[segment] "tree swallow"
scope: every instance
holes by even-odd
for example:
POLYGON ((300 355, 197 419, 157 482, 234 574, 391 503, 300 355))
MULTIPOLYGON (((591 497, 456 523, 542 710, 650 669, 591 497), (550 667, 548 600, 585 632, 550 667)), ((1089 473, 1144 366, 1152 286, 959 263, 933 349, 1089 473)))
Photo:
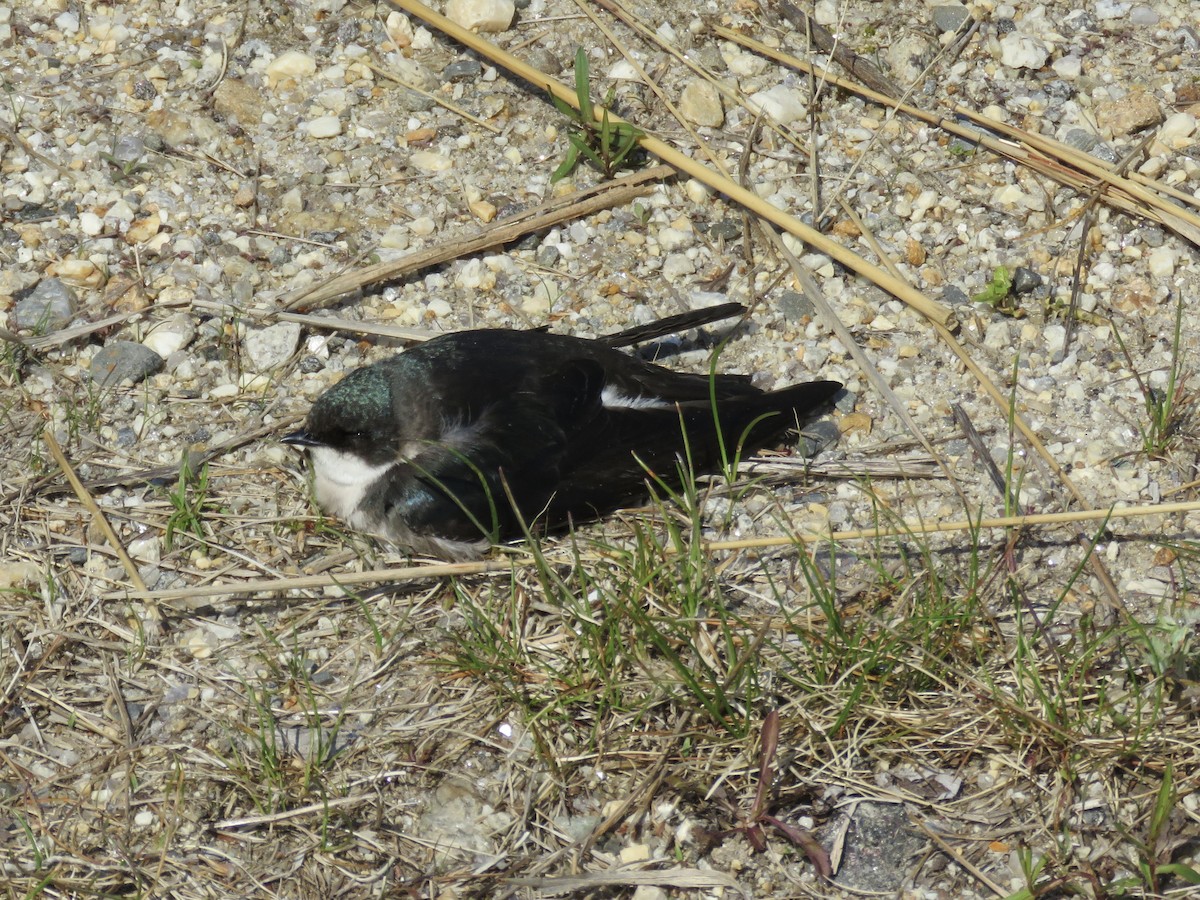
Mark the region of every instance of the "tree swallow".
POLYGON ((724 461, 771 444, 802 425, 842 387, 835 381, 814 381, 767 392, 753 386, 746 375, 681 373, 635 358, 617 348, 744 311, 735 303, 594 340, 539 331, 488 329, 445 334, 385 360, 355 370, 316 400, 302 429, 282 439, 310 452, 317 505, 356 529, 381 535, 414 552, 455 560, 476 557, 492 542, 520 537, 526 526, 542 532, 589 520, 646 498, 649 482, 679 488, 687 471, 697 476, 719 470, 724 461))

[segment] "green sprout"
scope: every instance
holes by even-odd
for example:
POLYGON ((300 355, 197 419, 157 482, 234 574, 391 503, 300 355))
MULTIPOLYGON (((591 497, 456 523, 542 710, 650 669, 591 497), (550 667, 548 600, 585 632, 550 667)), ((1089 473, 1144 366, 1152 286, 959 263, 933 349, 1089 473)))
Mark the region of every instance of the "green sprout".
POLYGON ((567 134, 569 146, 563 160, 551 177, 551 183, 556 182, 572 173, 582 157, 603 173, 605 178, 611 179, 637 145, 644 132, 629 123, 611 121, 607 108, 613 103, 616 88, 609 88, 599 122, 595 119, 594 108, 590 95, 590 70, 586 52, 581 46, 576 53, 574 67, 577 109, 552 94, 551 99, 561 113, 571 119, 575 128, 567 134))

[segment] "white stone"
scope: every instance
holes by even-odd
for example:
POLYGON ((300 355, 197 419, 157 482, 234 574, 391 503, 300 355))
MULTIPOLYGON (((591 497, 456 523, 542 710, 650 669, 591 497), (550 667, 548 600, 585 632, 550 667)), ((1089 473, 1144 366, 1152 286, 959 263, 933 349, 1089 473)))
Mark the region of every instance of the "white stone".
POLYGON ((695 264, 685 253, 673 253, 665 257, 662 268, 662 275, 669 283, 695 273, 696 269, 695 264))
POLYGON ((1047 351, 1052 354, 1062 349, 1065 343, 1065 337, 1066 331, 1065 326, 1056 323, 1046 324, 1043 330, 1043 335, 1047 351))
POLYGON ((264 393, 274 385, 274 379, 265 374, 255 374, 247 372, 242 374, 239 379, 238 387, 242 393, 264 393))
POLYGON ((92 212, 83 212, 79 214, 79 226, 81 231, 88 236, 97 236, 103 229, 103 221, 99 216, 92 212))
POLYGON ((496 272, 477 258, 467 261, 456 274, 454 279, 455 285, 463 289, 473 291, 487 291, 493 289, 496 283, 496 272))
POLYGON ((439 85, 438 79, 425 67, 416 61, 396 54, 391 54, 388 58, 389 66, 396 76, 406 83, 427 90, 435 90, 439 85))
POLYGON ((124 25, 114 21, 109 16, 90 16, 88 23, 89 36, 101 44, 102 52, 112 52, 130 37, 131 31, 124 25))
POLYGON ((445 14, 450 20, 467 29, 478 32, 502 32, 509 28, 515 15, 515 3, 511 0, 449 0, 445 9, 445 14))
POLYGON ((748 99, 748 105, 755 112, 760 110, 780 124, 788 124, 803 118, 807 111, 807 107, 803 94, 798 90, 782 85, 778 85, 767 90, 757 92, 748 99))
POLYGON ((643 79, 636 67, 629 61, 623 58, 612 65, 609 69, 607 75, 609 79, 640 82, 643 79))
POLYGON ((838 25, 840 20, 838 5, 834 0, 817 0, 814 6, 814 18, 817 24, 827 27, 834 27, 838 25))
POLYGON ((1118 0, 1097 0, 1094 8, 1097 19, 1102 20, 1109 20, 1123 18, 1133 4, 1125 2, 1118 2, 1118 0))
POLYGON ((427 173, 437 173, 447 171, 453 167, 453 162, 451 158, 435 151, 417 151, 410 155, 409 162, 414 168, 427 173))
POLYGON ((397 47, 404 48, 409 47, 413 42, 414 33, 411 21, 407 16, 398 11, 393 10, 388 16, 385 25, 385 29, 388 36, 397 47))
POLYGON ((161 543, 159 537, 155 535, 145 535, 130 541, 127 548, 130 556, 137 561, 157 564, 161 557, 161 543))
POLYGON ((188 345, 194 337, 196 332, 195 327, 190 317, 183 313, 179 313, 152 328, 142 341, 143 345, 153 350, 165 359, 188 345))
POLYGON ((988 325, 983 342, 986 347, 996 350, 1006 350, 1012 346, 1011 336, 1007 321, 997 320, 988 325))
POLYGON ((316 59, 300 51, 292 50, 279 55, 266 66, 266 74, 268 86, 273 88, 281 82, 287 79, 297 80, 311 76, 316 73, 316 59))
POLYGON ((1169 277, 1174 274, 1177 257, 1175 250, 1170 247, 1164 246, 1153 249, 1146 260, 1150 273, 1158 277, 1169 277))
POLYGON ((443 318, 449 316, 453 311, 451 304, 444 299, 439 297, 430 300, 426 306, 427 312, 435 318, 443 318))
POLYGON ((730 73, 742 77, 754 76, 762 72, 768 64, 766 60, 755 54, 743 52, 737 45, 730 43, 725 43, 721 45, 720 51, 730 73))
POLYGON ((341 120, 335 115, 324 115, 309 121, 303 126, 310 137, 317 139, 329 138, 342 134, 341 120))
POLYGON ((104 219, 125 223, 131 222, 135 214, 133 209, 127 201, 123 198, 110 205, 105 213, 104 219))
POLYGON ((436 229, 436 224, 432 217, 426 216, 421 216, 412 220, 408 226, 410 232, 415 235, 424 237, 433 234, 436 229))
POLYGON ((1052 67, 1055 73, 1061 78, 1068 81, 1078 79, 1082 72, 1082 59, 1078 56, 1073 54, 1059 58, 1052 63, 1052 67))
POLYGON ((1191 143, 1191 137, 1197 129, 1197 118, 1192 114, 1185 112, 1178 112, 1168 117, 1163 123, 1159 130, 1156 140, 1170 149, 1182 149, 1191 143))
POLYGON ((692 202, 698 204, 704 203, 708 201, 712 192, 710 188, 705 184, 697 179, 692 178, 685 183, 684 188, 687 195, 692 202))
POLYGON ((403 250, 407 250, 410 245, 410 232, 406 226, 399 224, 392 224, 387 230, 380 239, 380 247, 388 249, 403 250))
POLYGON ((667 252, 683 249, 692 244, 694 239, 692 232, 670 227, 664 227, 657 233, 656 238, 661 248, 667 252))
POLYGON ((1001 64, 1014 68, 1041 69, 1046 63, 1050 54, 1050 49, 1047 44, 1038 38, 1023 34, 1017 31, 1011 31, 1000 40, 1001 64))

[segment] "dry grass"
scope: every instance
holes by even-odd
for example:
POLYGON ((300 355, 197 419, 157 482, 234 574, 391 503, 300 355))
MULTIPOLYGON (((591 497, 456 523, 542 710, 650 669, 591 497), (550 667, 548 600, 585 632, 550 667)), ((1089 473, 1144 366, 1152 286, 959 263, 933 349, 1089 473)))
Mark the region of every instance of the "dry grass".
MULTIPOLYGON (((1200 571, 1192 505, 1141 511, 1150 518, 1016 517, 980 525, 987 483, 963 506, 949 486, 859 474, 858 534, 800 541, 795 522, 813 510, 801 476, 778 485, 713 485, 560 540, 501 551, 484 567, 421 567, 313 515, 297 474, 231 442, 227 456, 193 462, 145 484, 155 461, 106 446, 95 437, 130 391, 72 401, 32 394, 21 379, 36 362, 66 384, 71 360, 8 343, 1 378, 9 440, 3 463, 0 547, 0 897, 439 897, 630 896, 637 887, 696 891, 699 896, 839 896, 816 873, 846 865, 860 806, 901 807, 896 839, 916 838, 920 851, 891 861, 917 889, 952 897, 1186 897, 1197 882, 1200 669, 1195 587, 1200 571), (1106 566, 1131 549, 1155 560, 1157 593, 1135 579, 1119 590, 1106 566), (947 534, 914 525, 949 504, 966 526, 947 534), (719 543, 748 530, 762 539, 719 543)), ((1176 459, 1196 438, 1187 362, 1178 346, 1167 397, 1146 393, 1145 455, 1176 459)), ((959 344, 955 351, 999 410, 992 429, 1018 447, 1022 415, 959 344)), ((244 418, 247 447, 276 424, 268 404, 252 401, 221 413, 244 418)), ((1087 190, 1114 178, 1063 166, 1052 170, 1087 190)), ((1013 451, 1002 477, 1006 505, 1025 477, 1013 451)), ((1049 453, 1037 447, 1062 495, 1079 495, 1049 453)), ((1136 208, 1146 185, 1123 185, 1117 205, 1136 208)), ((909 299, 920 293, 891 274, 881 281, 909 299)), ((933 463, 952 469, 934 441, 922 441, 933 463)))

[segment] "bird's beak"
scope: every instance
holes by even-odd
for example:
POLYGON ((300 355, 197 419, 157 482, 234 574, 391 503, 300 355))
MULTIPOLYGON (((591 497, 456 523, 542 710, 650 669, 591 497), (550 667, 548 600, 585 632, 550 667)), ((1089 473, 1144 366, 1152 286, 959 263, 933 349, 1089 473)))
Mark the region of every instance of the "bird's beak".
POLYGON ((309 447, 320 446, 320 441, 313 438, 306 430, 303 429, 287 434, 280 439, 282 443, 294 445, 300 447, 309 447))

